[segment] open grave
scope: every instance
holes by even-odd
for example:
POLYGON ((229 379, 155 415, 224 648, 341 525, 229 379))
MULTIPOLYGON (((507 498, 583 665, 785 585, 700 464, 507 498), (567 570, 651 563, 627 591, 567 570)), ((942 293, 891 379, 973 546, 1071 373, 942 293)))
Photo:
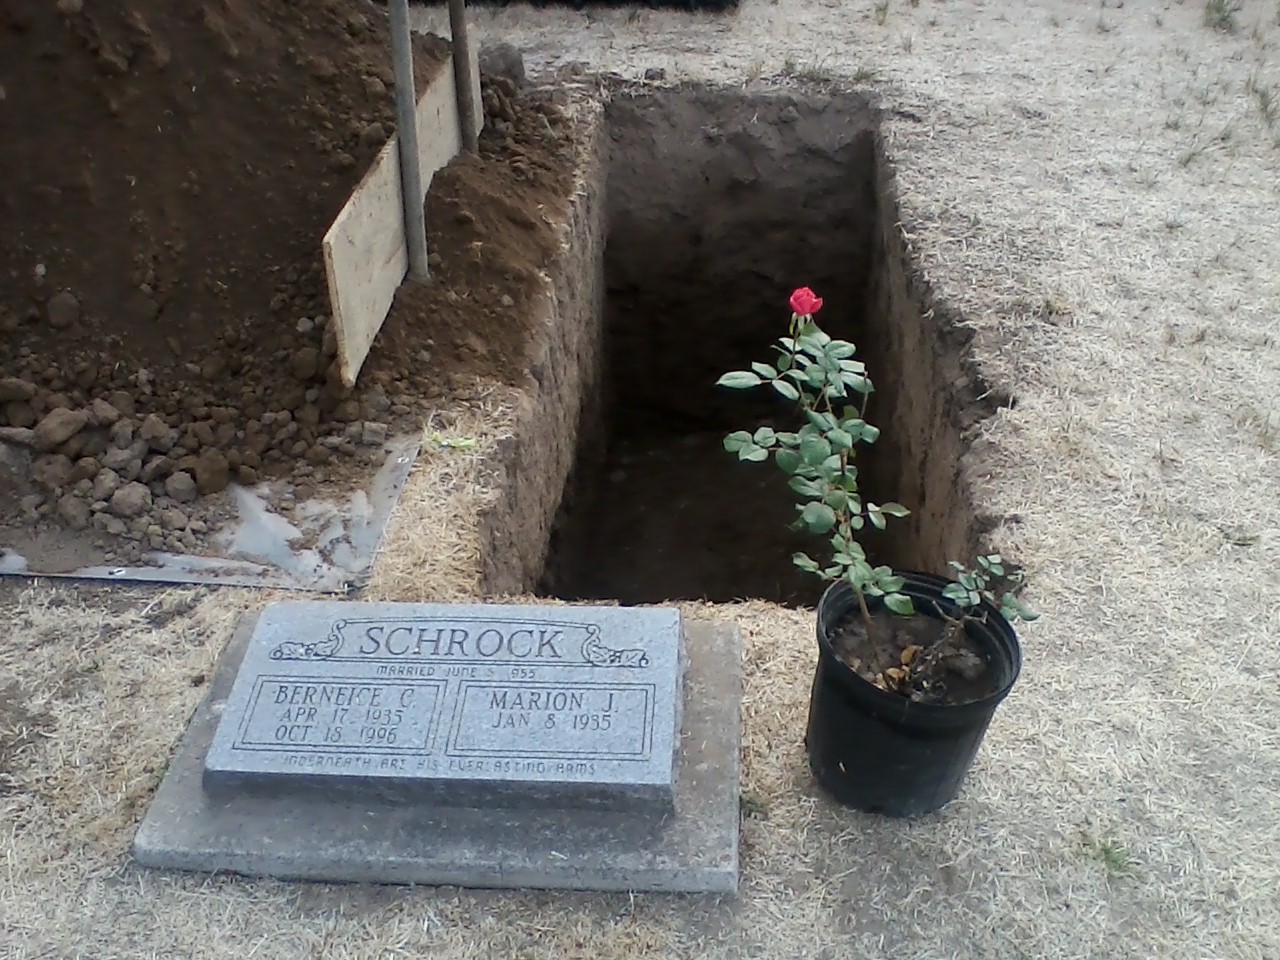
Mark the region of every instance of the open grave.
POLYGON ((878 141, 875 109, 862 94, 752 93, 690 87, 656 92, 621 91, 608 108, 607 236, 604 253, 603 352, 589 380, 602 386, 582 408, 576 461, 555 521, 539 591, 569 600, 613 598, 624 603, 755 598, 806 605, 817 600, 818 584, 789 563, 791 553, 811 545, 789 528, 796 510, 784 478, 770 464, 742 464, 722 448, 725 433, 770 422, 782 429, 796 414, 765 390, 749 396, 714 387, 719 374, 769 357, 772 342, 786 331, 788 294, 797 286, 811 286, 826 299, 822 320, 832 335, 854 341, 876 386, 866 417, 884 431, 879 443, 858 453, 864 488, 870 501, 901 500, 913 510, 911 518, 867 539, 873 560, 912 569, 944 569, 947 558, 971 554, 980 533, 958 470, 967 428, 992 410, 962 359, 964 336, 930 305, 898 232, 893 175, 878 141))

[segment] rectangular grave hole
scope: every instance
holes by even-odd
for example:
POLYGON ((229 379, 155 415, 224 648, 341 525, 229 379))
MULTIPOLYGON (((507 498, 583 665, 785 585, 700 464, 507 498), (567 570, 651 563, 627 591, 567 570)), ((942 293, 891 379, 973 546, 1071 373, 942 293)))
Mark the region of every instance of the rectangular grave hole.
POLYGON ((962 354, 963 339, 938 309, 928 311, 899 236, 893 171, 880 152, 875 110, 863 96, 754 95, 696 86, 616 98, 609 108, 603 388, 580 425, 577 461, 553 526, 539 592, 568 600, 614 599, 629 605, 691 598, 727 602, 748 597, 810 606, 824 589, 820 580, 793 567, 789 557, 802 548, 819 556, 825 544, 788 529, 796 514, 793 496, 776 465, 740 463, 721 447, 725 433, 766 423, 794 430, 794 409, 765 390, 748 393, 714 387, 721 373, 772 358, 771 343, 785 332, 790 291, 808 285, 826 300, 820 317, 829 334, 854 341, 877 388, 866 417, 884 431, 879 442, 858 451, 863 494, 872 501, 901 500, 914 515, 864 539, 874 562, 941 572, 950 558, 971 555, 980 533, 959 473, 963 429, 981 415, 962 354))

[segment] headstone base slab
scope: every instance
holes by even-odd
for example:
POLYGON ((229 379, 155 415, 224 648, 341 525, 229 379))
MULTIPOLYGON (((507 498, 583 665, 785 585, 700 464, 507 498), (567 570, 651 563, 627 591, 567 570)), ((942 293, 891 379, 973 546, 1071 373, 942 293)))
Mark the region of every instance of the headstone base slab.
POLYGON ((605 891, 733 893, 738 885, 741 665, 738 629, 729 624, 685 621, 686 672, 674 815, 657 821, 624 811, 519 809, 441 809, 422 804, 384 804, 335 796, 210 798, 202 787, 203 764, 218 720, 210 705, 227 697, 257 620, 244 620, 220 662, 207 699, 199 706, 135 837, 132 854, 145 867, 209 873, 223 872, 290 880, 605 891))

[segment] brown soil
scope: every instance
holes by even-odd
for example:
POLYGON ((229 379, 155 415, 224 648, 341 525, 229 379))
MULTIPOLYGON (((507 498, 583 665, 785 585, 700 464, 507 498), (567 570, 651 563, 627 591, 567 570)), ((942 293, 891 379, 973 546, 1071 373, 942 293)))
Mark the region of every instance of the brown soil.
POLYGON ((800 570, 789 560, 796 551, 818 552, 825 544, 790 528, 797 514, 785 478, 773 464, 745 464, 723 450, 723 432, 706 430, 670 434, 654 430, 613 436, 602 461, 587 467, 589 486, 570 491, 569 510, 555 536, 556 564, 545 572, 540 590, 572 601, 614 599, 626 604, 660 603, 676 599, 702 599, 719 603, 761 597, 799 605, 815 605, 825 585, 816 577, 800 570))
MULTIPOLYGON (((0 15, 0 57, 6 94, 0 129, 6 244, 0 254, 0 299, 20 322, 18 342, 36 352, 60 355, 69 339, 89 353, 107 352, 114 362, 139 363, 190 377, 180 362, 218 349, 232 374, 268 358, 241 346, 246 339, 258 345, 267 330, 280 333, 292 311, 324 312, 314 275, 319 239, 394 126, 386 14, 357 0, 303 3, 233 0, 195 4, 12 0, 0 15), (68 324, 49 314, 49 299, 62 290, 77 298, 79 316, 68 324)), ((420 38, 416 74, 423 89, 448 51, 442 40, 420 38)))
POLYGON ((995 679, 979 649, 963 632, 957 637, 948 637, 946 622, 924 615, 901 617, 877 609, 871 613, 873 638, 869 643, 865 625, 859 613, 850 614, 831 633, 831 645, 836 655, 865 680, 887 690, 898 692, 916 702, 951 704, 970 703, 996 691, 995 679))
MULTIPOLYGON (((0 539, 39 560, 60 543, 60 569, 113 559, 137 560, 145 548, 199 553, 221 513, 215 495, 230 483, 288 476, 300 501, 323 483, 371 469, 389 432, 413 427, 415 409, 475 376, 518 378, 528 320, 518 319, 538 291, 537 271, 557 243, 551 223, 566 205, 573 144, 556 107, 518 94, 506 80, 486 84, 487 123, 480 156, 460 158, 434 178, 428 200, 433 284, 403 292, 354 392, 341 389, 336 374, 319 240, 394 126, 385 10, 362 0, 224 2, 172 8, 139 3, 17 0, 0 12, 0 131, 1 231, 8 241, 0 256, 0 539)), ((445 42, 427 36, 416 40, 416 77, 423 88, 447 52, 445 42)))
POLYGON ((561 243, 555 225, 563 220, 572 186, 572 145, 566 120, 549 100, 520 100, 512 83, 503 77, 485 80, 482 91, 489 128, 482 138, 480 156, 461 155, 434 178, 427 202, 429 265, 435 282, 426 286, 404 284, 364 371, 374 380, 415 385, 430 394, 482 373, 515 384, 528 374, 526 360, 533 333, 534 302, 545 290, 540 276, 561 243))

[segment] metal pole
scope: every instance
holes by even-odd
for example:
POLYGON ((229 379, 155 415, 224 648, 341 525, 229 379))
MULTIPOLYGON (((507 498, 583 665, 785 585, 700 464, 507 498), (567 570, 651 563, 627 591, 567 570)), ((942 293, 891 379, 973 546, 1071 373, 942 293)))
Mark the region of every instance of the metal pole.
POLYGON ((476 119, 477 92, 473 85, 474 52, 469 39, 465 10, 465 0, 448 0, 457 106, 463 150, 475 154, 478 149, 478 133, 476 119))
POLYGON ((414 84, 410 29, 408 18, 408 0, 389 0, 393 63, 395 75, 395 96, 405 234, 408 253, 408 272, 411 279, 425 283, 429 277, 425 226, 424 201, 419 160, 416 118, 416 93, 414 84))

